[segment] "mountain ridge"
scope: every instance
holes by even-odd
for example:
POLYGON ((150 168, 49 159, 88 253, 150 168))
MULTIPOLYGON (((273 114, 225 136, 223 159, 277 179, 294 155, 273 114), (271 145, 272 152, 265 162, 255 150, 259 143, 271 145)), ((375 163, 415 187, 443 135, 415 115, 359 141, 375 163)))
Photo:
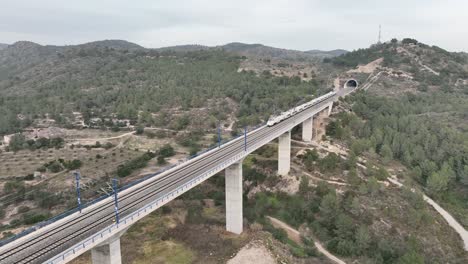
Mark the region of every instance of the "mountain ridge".
POLYGON ((335 57, 347 53, 348 51, 341 49, 326 51, 316 49, 305 51, 273 47, 258 43, 231 42, 223 45, 210 46, 195 44, 182 45, 163 47, 155 50, 169 50, 177 52, 186 52, 202 50, 219 49, 229 52, 245 56, 268 57, 282 59, 316 58, 335 57))
POLYGON ((144 50, 183 52, 190 52, 204 50, 221 50, 242 56, 259 57, 268 57, 276 59, 295 60, 304 60, 330 58, 348 53, 348 51, 341 49, 326 51, 315 49, 304 51, 273 47, 257 43, 249 44, 250 43, 233 42, 222 45, 214 46, 209 46, 197 44, 188 44, 155 48, 146 48, 135 43, 124 40, 114 39, 105 39, 81 44, 60 46, 52 45, 43 45, 28 41, 19 41, 12 44, 13 45, 0 44, 0 50, 7 50, 8 47, 12 47, 17 51, 24 49, 31 49, 42 50, 43 52, 50 51, 59 52, 73 48, 108 48, 120 50, 127 50, 131 51, 144 50))

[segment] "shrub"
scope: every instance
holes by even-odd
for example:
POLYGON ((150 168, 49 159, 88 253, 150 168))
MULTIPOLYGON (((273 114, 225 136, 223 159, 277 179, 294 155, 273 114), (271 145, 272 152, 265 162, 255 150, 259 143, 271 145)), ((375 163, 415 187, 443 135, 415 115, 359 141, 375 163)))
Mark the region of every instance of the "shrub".
POLYGON ((151 152, 146 152, 146 153, 121 165, 119 165, 116 172, 119 177, 125 177, 131 174, 134 170, 145 167, 147 165, 148 161, 155 157, 155 154, 151 152))
POLYGON ((46 220, 48 217, 45 215, 41 214, 28 213, 24 215, 23 216, 23 220, 24 224, 29 225, 33 224, 46 220))
POLYGON ((82 162, 80 160, 76 159, 75 159, 71 161, 64 161, 63 164, 64 165, 66 169, 71 170, 75 170, 81 167, 82 166, 82 162))
POLYGON ((162 156, 158 156, 157 160, 158 164, 158 165, 162 165, 166 163, 166 161, 164 157, 162 156))
POLYGON ((167 144, 163 146, 159 149, 159 155, 165 158, 168 157, 175 155, 175 152, 172 146, 168 144, 167 144))
POLYGON ((138 126, 136 129, 136 134, 138 135, 142 135, 144 132, 144 127, 142 126, 138 126))
POLYGON ((57 173, 63 170, 63 168, 60 162, 56 161, 54 161, 49 164, 48 164, 47 168, 53 173, 57 173))
POLYGON ((29 211, 31 209, 27 206, 20 206, 18 209, 18 213, 25 213, 29 211))

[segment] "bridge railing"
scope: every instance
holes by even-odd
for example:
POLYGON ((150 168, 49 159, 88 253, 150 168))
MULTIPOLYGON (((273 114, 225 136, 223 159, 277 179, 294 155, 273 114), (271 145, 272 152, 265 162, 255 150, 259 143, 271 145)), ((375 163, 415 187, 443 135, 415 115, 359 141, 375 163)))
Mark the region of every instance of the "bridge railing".
MULTIPOLYGON (((13 241, 29 234, 43 227, 53 223, 64 218, 73 214, 79 211, 78 206, 53 217, 47 220, 41 222, 11 237, 6 239, 0 240, 0 247, 5 245, 13 241)), ((216 148, 221 147, 217 144, 215 144, 206 149, 191 156, 175 164, 164 167, 154 173, 145 176, 139 179, 126 184, 120 188, 118 188, 118 192, 125 190, 140 183, 158 175, 166 171, 182 164, 194 158, 204 154, 216 148)), ((103 195, 86 203, 81 206, 82 210, 103 200, 111 196, 111 194, 107 195, 103 195)), ((221 141, 221 145, 226 144, 245 135, 242 133, 231 138, 221 141)), ((250 132, 254 131, 259 128, 265 125, 267 123, 265 122, 255 126, 251 128, 250 132)))
MULTIPOLYGON (((138 218, 142 215, 145 215, 153 210, 153 206, 156 209, 175 198, 180 193, 184 193, 202 181, 221 170, 228 165, 241 159, 252 151, 264 144, 264 142, 259 142, 256 144, 249 147, 247 152, 240 153, 215 167, 205 172, 165 195, 153 201, 141 208, 125 216, 121 219, 119 224, 115 223, 108 227, 100 231, 86 240, 75 245, 71 248, 49 261, 48 264, 58 264, 70 255, 81 254, 83 250, 94 246, 96 238, 106 239, 125 228, 126 222, 134 223, 134 218, 138 218), (123 226, 125 227, 119 230, 119 225, 123 226)), ((234 139, 239 138, 234 136, 234 138, 228 141, 228 142, 234 139)), ((272 139, 270 139, 263 140, 267 142, 272 139)))

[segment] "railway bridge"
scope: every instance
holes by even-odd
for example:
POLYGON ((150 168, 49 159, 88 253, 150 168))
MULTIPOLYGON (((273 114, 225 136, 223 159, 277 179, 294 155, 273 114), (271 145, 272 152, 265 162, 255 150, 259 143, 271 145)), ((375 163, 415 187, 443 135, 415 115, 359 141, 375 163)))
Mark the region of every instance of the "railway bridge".
POLYGON ((120 238, 130 226, 157 209, 206 180, 220 171, 225 170, 226 216, 226 230, 239 235, 243 230, 243 211, 242 190, 243 186, 242 167, 242 162, 245 157, 259 148, 279 137, 278 166, 278 174, 287 175, 290 170, 291 140, 291 130, 296 126, 302 126, 302 137, 303 141, 309 141, 318 136, 317 128, 323 117, 328 116, 332 110, 333 102, 350 91, 345 89, 338 94, 312 106, 272 126, 263 125, 230 141, 171 168, 163 172, 144 179, 136 183, 121 189, 113 195, 102 199, 55 221, 34 229, 27 234, 6 243, 0 247, 0 264, 23 263, 47 263, 52 264, 67 263, 90 249, 93 264, 121 264, 120 238))

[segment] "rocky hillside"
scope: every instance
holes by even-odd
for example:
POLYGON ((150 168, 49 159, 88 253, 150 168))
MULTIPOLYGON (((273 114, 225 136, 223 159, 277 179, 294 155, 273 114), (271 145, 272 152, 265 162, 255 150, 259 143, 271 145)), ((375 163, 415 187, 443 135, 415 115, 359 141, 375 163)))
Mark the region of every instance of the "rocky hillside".
POLYGON ((343 69, 347 75, 359 77, 362 82, 367 82, 366 90, 386 95, 399 95, 403 92, 424 92, 436 90, 451 90, 466 91, 468 84, 468 58, 466 54, 460 53, 449 52, 437 46, 430 46, 419 42, 413 39, 405 39, 400 42, 395 39, 390 42, 379 45, 375 45, 367 49, 360 49, 335 58, 325 59, 326 62, 343 69))
POLYGON ((8 47, 8 44, 4 44, 0 43, 0 50, 5 48, 8 47))

